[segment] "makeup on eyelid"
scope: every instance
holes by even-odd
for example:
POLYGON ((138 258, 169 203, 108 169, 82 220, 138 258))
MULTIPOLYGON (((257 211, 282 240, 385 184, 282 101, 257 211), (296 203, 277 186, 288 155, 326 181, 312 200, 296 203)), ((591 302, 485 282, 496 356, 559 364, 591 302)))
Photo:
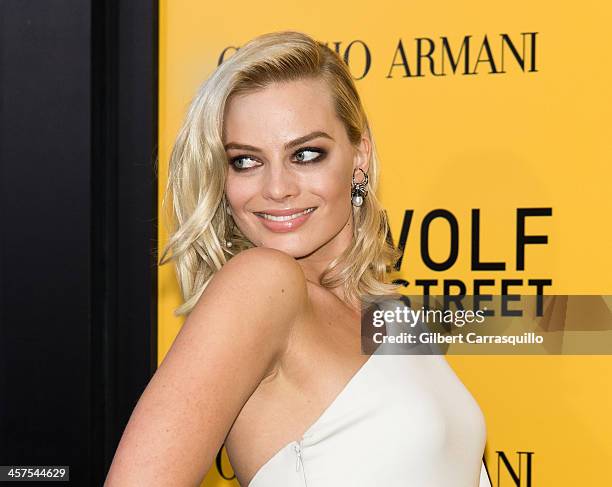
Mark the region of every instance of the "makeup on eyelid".
MULTIPOLYGON (((322 161, 327 155, 327 151, 323 149, 314 147, 306 147, 294 152, 293 157, 295 157, 299 154, 303 154, 309 152, 319 154, 318 156, 308 160, 298 160, 299 163, 304 165, 311 163, 316 163, 322 161)), ((254 157, 249 155, 241 155, 230 158, 229 163, 235 171, 239 172, 247 170, 258 166, 244 167, 237 167, 235 162, 245 159, 258 160, 254 157)))

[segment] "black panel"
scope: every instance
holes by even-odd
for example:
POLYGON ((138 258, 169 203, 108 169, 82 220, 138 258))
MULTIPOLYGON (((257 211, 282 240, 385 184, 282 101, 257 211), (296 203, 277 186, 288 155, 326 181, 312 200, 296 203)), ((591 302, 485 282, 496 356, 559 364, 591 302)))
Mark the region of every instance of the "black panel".
POLYGON ((72 485, 101 485, 130 412, 156 367, 156 288, 157 182, 154 169, 157 132, 157 2, 136 0, 128 2, 93 2, 82 0, 0 0, 0 465, 70 465, 72 485))
POLYGON ((130 2, 108 1, 93 2, 93 145, 94 170, 93 174, 94 212, 93 226, 96 259, 93 263, 96 295, 94 319, 99 320, 96 341, 108 349, 97 348, 97 354, 113 357, 103 370, 95 370, 94 404, 108 420, 95 434, 106 441, 95 443, 94 447, 105 450, 94 454, 105 457, 103 476, 108 469, 118 442, 135 404, 156 367, 157 359, 157 330, 156 297, 157 183, 154 167, 157 139, 157 2, 134 0, 130 2), (106 401, 99 400, 97 394, 104 394, 106 401), (115 291, 106 294, 103 289, 115 291))

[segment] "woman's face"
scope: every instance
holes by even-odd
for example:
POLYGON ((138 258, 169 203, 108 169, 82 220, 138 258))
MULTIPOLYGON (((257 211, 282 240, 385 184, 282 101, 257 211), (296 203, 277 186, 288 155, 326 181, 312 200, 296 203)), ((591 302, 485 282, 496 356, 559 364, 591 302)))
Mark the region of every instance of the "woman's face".
MULTIPOLYGON (((369 140, 364 136, 358 148, 350 143, 344 126, 335 113, 330 92, 325 82, 319 78, 272 84, 262 90, 230 98, 225 110, 223 138, 229 164, 225 192, 235 222, 247 238, 256 245, 281 250, 297 258, 314 255, 326 260, 339 255, 352 241, 352 226, 351 181, 354 169, 360 167, 367 173, 370 150, 369 140)), ((355 177, 357 181, 362 181, 362 174, 357 170, 355 177)))

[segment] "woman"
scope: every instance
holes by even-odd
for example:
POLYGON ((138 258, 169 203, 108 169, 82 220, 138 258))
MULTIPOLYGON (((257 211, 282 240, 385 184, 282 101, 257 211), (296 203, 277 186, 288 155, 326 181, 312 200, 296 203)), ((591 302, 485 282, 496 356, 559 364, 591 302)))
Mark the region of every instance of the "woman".
POLYGON ((164 264, 171 249, 185 303, 176 312, 189 315, 175 341, 139 401, 121 439, 105 485, 198 486, 224 442, 239 484, 252 487, 333 486, 489 486, 482 459, 486 432, 481 410, 441 355, 361 355, 361 302, 368 296, 396 296, 397 287, 385 282, 387 268, 399 256, 386 242, 387 223, 374 191, 379 171, 373 137, 348 68, 335 53, 300 32, 278 32, 255 38, 217 68, 195 97, 172 152, 166 199, 172 197, 175 227, 161 260, 164 264))

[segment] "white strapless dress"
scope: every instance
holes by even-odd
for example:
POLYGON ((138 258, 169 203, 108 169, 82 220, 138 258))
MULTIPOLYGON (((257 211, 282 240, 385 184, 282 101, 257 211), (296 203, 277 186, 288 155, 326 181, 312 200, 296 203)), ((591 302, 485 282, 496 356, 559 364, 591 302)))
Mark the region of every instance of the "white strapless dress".
MULTIPOLYGON (((257 471, 247 487, 492 487, 483 460, 486 432, 484 416, 477 403, 442 355, 401 354, 396 344, 387 349, 382 344, 350 380, 317 420, 306 431, 302 437, 284 446, 257 471)), ((387 326, 387 336, 401 332, 401 328, 387 326)))

